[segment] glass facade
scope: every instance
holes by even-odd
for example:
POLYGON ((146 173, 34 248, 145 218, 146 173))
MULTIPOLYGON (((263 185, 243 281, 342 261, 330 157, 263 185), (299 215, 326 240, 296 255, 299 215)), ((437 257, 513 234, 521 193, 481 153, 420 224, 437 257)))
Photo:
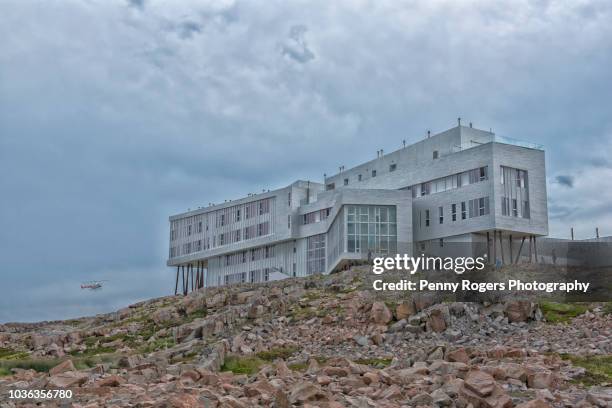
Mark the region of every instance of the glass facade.
POLYGON ((354 253, 359 252, 364 253, 371 252, 374 254, 394 254, 397 250, 397 234, 396 211, 395 206, 349 205, 346 207, 347 213, 347 250, 354 253))
POLYGON ((326 247, 325 242, 325 234, 319 234, 307 238, 307 274, 310 275, 317 273, 325 273, 325 251, 326 247))

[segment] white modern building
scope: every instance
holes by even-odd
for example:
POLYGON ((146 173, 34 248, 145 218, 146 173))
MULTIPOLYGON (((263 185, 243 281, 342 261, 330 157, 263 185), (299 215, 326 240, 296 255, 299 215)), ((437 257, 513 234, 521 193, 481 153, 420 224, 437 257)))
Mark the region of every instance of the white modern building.
POLYGON ((214 286, 240 282, 259 282, 289 276, 303 276, 316 273, 330 273, 352 262, 383 254, 411 253, 447 243, 484 243, 491 259, 512 262, 527 240, 530 251, 535 248, 535 237, 548 235, 547 203, 544 150, 538 145, 499 137, 490 132, 470 127, 458 126, 387 154, 380 151, 375 159, 325 178, 324 183, 297 181, 284 188, 176 215, 170 217, 170 247, 168 265, 177 268, 177 288, 179 272, 183 273, 183 291, 189 290, 184 276, 185 270, 192 287, 214 286))

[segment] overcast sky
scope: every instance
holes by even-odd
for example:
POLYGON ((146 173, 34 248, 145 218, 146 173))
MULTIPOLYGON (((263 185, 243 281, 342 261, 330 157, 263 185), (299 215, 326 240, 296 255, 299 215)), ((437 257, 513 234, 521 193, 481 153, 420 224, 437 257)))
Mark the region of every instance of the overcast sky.
POLYGON ((597 225, 603 235, 612 235, 612 2, 608 1, 249 1, 189 1, 120 0, 40 1, 18 0, 0 2, 0 322, 66 318, 112 310, 135 301, 171 293, 174 271, 164 266, 168 251, 168 216, 186 209, 240 197, 247 193, 284 186, 298 178, 321 181, 323 172, 334 173, 340 165, 351 166, 375 157, 377 149, 390 151, 423 138, 429 128, 435 133, 456 125, 457 116, 500 135, 545 144, 546 152, 551 236, 567 237, 573 225, 578 238, 592 237, 597 225), (80 291, 80 283, 95 279, 109 281, 101 292, 80 291))

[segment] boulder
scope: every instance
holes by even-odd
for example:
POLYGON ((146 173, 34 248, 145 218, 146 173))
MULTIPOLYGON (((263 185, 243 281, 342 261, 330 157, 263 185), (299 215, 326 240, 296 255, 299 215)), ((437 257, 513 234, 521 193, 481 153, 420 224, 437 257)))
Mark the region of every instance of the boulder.
POLYGON ((512 400, 496 382, 492 376, 484 372, 476 370, 471 370, 466 376, 459 393, 460 398, 470 404, 475 408, 508 408, 513 406, 512 400))
POLYGON ((459 362, 467 364, 469 361, 469 357, 467 353, 464 348, 459 348, 454 350, 447 353, 447 360, 451 362, 459 362))
POLYGON ((439 307, 436 307, 429 311, 428 318, 427 316, 426 326, 428 330, 436 332, 442 332, 446 330, 447 326, 446 319, 447 314, 448 316, 448 311, 443 309, 439 307))
POLYGON ((52 376, 62 373, 70 371, 76 371, 76 369, 72 361, 73 360, 68 359, 55 366, 49 370, 49 375, 52 376))
POLYGON ((385 325, 391 321, 393 316, 391 312, 385 304, 384 302, 374 302, 371 309, 370 313, 370 317, 373 322, 377 324, 385 325))
POLYGON ((507 302, 504 307, 504 311, 507 317, 509 322, 525 322, 532 317, 533 313, 533 307, 531 302, 528 300, 517 299, 519 300, 511 300, 507 302))
POLYGON ((126 382, 127 381, 123 378, 119 376, 115 375, 111 375, 111 376, 96 381, 95 386, 98 387, 118 387, 126 382))
POLYGON ((50 377, 48 383, 48 387, 63 388, 67 388, 78 387, 84 384, 89 378, 88 374, 75 371, 69 371, 54 375, 50 377))
POLYGON ((327 399, 326 394, 322 391, 320 387, 313 384, 309 382, 302 381, 294 385, 290 390, 289 401, 293 404, 299 403, 303 403, 309 401, 322 400, 327 399))
POLYGON ((404 301, 396 306, 396 316, 397 320, 407 319, 407 318, 416 313, 416 310, 412 301, 404 301))

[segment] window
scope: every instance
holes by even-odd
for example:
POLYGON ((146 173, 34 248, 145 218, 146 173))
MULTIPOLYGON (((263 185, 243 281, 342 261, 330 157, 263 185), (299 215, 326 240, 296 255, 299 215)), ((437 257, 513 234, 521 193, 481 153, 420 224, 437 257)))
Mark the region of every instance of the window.
POLYGON ((425 210, 425 226, 428 227, 429 227, 430 223, 430 214, 429 210, 425 210))
POLYGON ((291 215, 288 215, 288 229, 292 228, 291 227, 291 215))
POLYGON ((191 235, 192 233, 192 225, 188 225, 187 231, 188 231, 187 235, 191 235))
POLYGON ((444 246, 444 242, 443 238, 440 238, 439 241, 439 246, 442 247, 444 246))
POLYGON ((345 186, 349 184, 349 179, 347 178, 344 179, 344 184, 345 186))
POLYGON ((438 159, 439 155, 437 150, 434 150, 433 153, 433 159, 438 159))
POLYGON ((451 217, 453 222, 456 221, 457 217, 457 208, 456 204, 451 204, 451 217))
POLYGON ((222 214, 220 216, 220 225, 223 226, 225 225, 225 216, 226 215, 222 214))
POLYGON ((392 172, 396 170, 397 166, 398 165, 394 163, 390 165, 389 168, 389 172, 392 172))
POLYGON ((316 273, 325 273, 325 234, 319 234, 307 238, 307 264, 306 271, 309 276, 316 273))
POLYGON ((345 207, 347 214, 347 251, 353 253, 366 253, 371 252, 377 254, 392 254, 396 252, 397 244, 397 235, 396 210, 395 206, 350 205, 345 207))
POLYGON ((358 181, 362 181, 362 175, 360 174, 358 174, 358 181))
POLYGON ((487 179, 487 168, 486 166, 484 167, 480 167, 479 170, 479 181, 483 181, 487 179))
POLYGON ((198 227, 197 232, 200 233, 202 232, 202 221, 199 221, 198 223, 198 227))
POLYGON ((240 209, 237 209, 236 212, 236 220, 237 222, 240 221, 241 216, 240 209))
POLYGON ((443 224, 444 219, 443 212, 443 207, 439 207, 439 224, 443 224))
POLYGON ((510 202, 508 197, 502 197, 501 203, 502 209, 502 215, 504 216, 508 216, 510 213, 510 202))
POLYGON ((269 268, 265 268, 264 271, 264 281, 269 281, 269 276, 270 270, 269 268))
POLYGON ((429 194, 430 190, 430 184, 428 183, 421 183, 421 196, 424 196, 429 194))
POLYGON ((479 198, 478 205, 479 205, 478 210, 478 214, 481 216, 488 214, 488 197, 482 197, 484 198, 479 198))
POLYGON ((335 188, 335 183, 331 183, 326 185, 326 190, 334 190, 335 188))
POLYGON ((371 175, 372 173, 372 177, 376 177, 377 172, 375 171, 377 170, 372 170, 371 175))
POLYGON ((461 202, 461 219, 465 220, 467 218, 466 203, 467 202, 461 202))
POLYGON ((502 215, 507 216, 530 218, 529 202, 528 173, 527 171, 504 166, 501 166, 501 177, 500 181, 503 186, 501 205, 502 205, 502 215))
POLYGON ((288 192, 288 206, 291 206, 292 198, 291 192, 288 192))

